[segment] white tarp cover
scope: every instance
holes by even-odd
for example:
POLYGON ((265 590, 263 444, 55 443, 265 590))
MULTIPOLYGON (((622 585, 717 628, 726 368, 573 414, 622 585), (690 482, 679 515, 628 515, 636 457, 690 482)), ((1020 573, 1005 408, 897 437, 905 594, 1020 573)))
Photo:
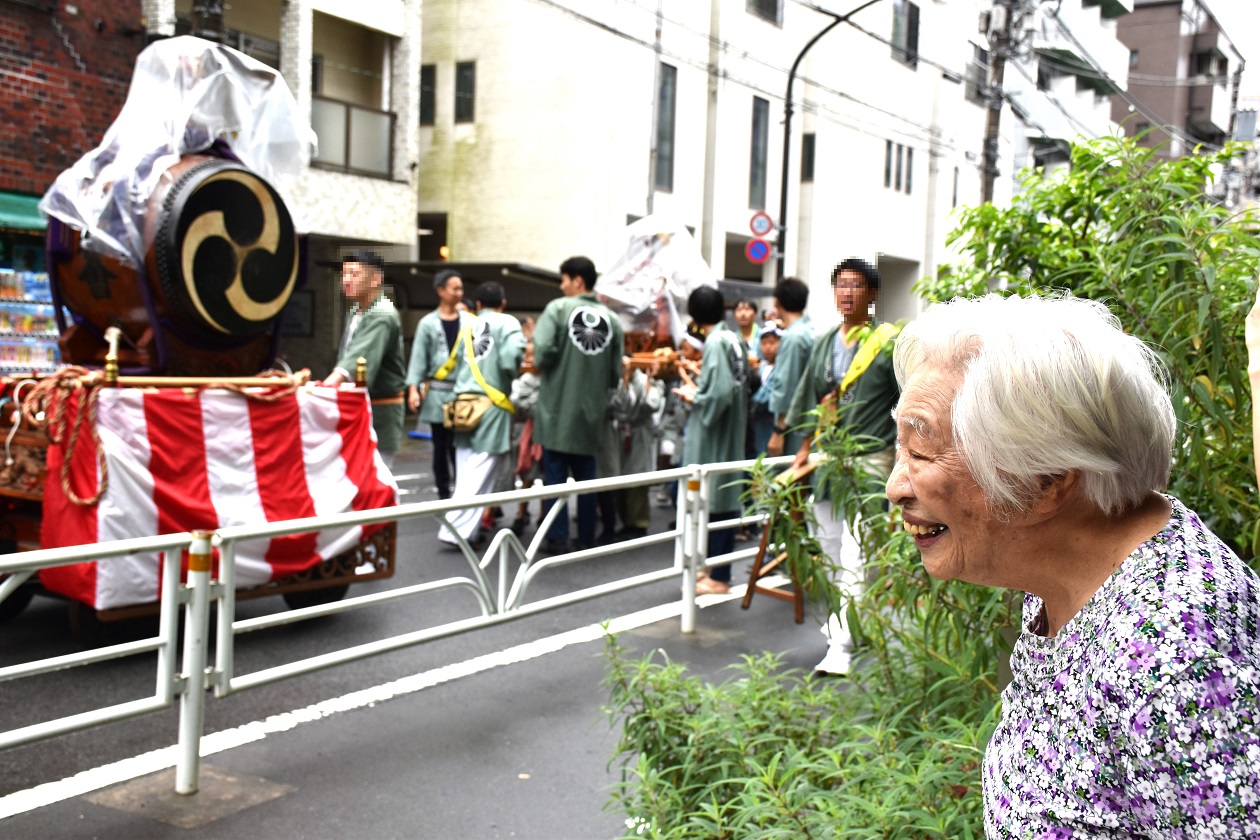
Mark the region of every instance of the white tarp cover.
POLYGON ((114 257, 137 269, 144 265, 143 227, 147 201, 164 173, 184 156, 209 149, 216 141, 223 141, 242 163, 286 196, 287 188, 307 166, 317 138, 306 120, 299 117, 295 99, 278 71, 231 48, 189 35, 156 41, 139 54, 125 105, 97 148, 59 175, 40 203, 40 210, 81 232, 83 248, 114 257))
POLYGON ((605 304, 620 316, 624 329, 629 332, 648 332, 660 336, 667 317, 669 332, 676 346, 685 334, 686 320, 683 316, 690 293, 701 286, 717 286, 712 271, 701 254, 699 245, 681 221, 663 214, 652 214, 627 226, 627 249, 597 280, 595 290, 605 304))

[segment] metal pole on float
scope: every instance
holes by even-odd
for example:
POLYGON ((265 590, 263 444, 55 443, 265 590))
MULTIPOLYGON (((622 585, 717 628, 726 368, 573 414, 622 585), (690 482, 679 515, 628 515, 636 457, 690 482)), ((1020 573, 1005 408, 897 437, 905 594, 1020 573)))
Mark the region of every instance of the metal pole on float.
POLYGON ((180 704, 178 755, 176 771, 176 793, 184 795, 196 794, 199 788, 200 740, 204 724, 204 709, 206 689, 205 673, 207 658, 210 577, 212 568, 211 531, 193 531, 189 552, 187 585, 190 595, 185 611, 183 666, 184 687, 180 704))

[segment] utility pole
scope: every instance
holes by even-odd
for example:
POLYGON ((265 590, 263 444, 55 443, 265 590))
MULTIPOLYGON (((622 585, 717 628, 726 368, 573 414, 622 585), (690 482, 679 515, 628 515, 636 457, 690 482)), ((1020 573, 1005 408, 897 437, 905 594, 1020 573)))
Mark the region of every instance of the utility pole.
POLYGON ((646 215, 652 215, 654 211, 654 200, 659 162, 659 150, 661 73, 663 14, 663 0, 658 0, 656 14, 654 45, 654 67, 653 98, 648 179, 648 187, 646 205, 646 215))
POLYGON ((855 14, 880 0, 867 0, 869 1, 841 15, 813 6, 809 8, 833 18, 832 22, 819 32, 807 43, 794 60, 789 72, 785 97, 783 129, 783 144, 780 201, 778 224, 776 263, 776 278, 781 281, 784 277, 785 267, 788 192, 791 139, 791 118, 793 113, 792 96, 795 78, 800 65, 805 56, 815 43, 835 27, 848 20, 855 14))
POLYGON ((994 185, 998 172, 999 129, 1002 109, 1005 101, 1004 84, 1005 63, 1011 51, 1012 33, 1012 22, 1019 0, 996 0, 989 16, 988 34, 992 53, 991 70, 988 88, 986 123, 983 154, 984 162, 982 173, 982 202, 992 202, 994 195, 994 185))

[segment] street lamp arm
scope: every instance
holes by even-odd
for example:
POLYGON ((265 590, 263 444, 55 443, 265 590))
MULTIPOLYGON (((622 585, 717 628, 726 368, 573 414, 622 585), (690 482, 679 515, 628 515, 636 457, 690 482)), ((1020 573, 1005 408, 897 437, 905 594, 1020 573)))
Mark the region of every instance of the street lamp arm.
POLYGON ((790 163, 791 119, 793 113, 792 96, 795 78, 800 65, 809 50, 825 35, 840 24, 846 22, 855 14, 881 0, 868 0, 865 3, 841 15, 815 7, 809 7, 833 18, 832 22, 822 29, 807 43, 796 57, 789 71, 786 90, 783 122, 784 128, 778 235, 777 240, 777 280, 782 280, 784 275, 786 240, 789 167, 790 163))

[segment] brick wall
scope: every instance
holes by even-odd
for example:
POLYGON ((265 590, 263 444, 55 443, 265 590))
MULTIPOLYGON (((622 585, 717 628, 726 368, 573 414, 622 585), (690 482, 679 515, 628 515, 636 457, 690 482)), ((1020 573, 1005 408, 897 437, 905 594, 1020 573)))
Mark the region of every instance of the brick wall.
POLYGON ((11 2, 0 3, 0 121, 6 128, 0 135, 0 190, 41 195, 58 175, 88 151, 96 147, 125 100, 136 57, 145 44, 140 0, 86 0, 46 3, 30 0, 30 4, 11 2))

